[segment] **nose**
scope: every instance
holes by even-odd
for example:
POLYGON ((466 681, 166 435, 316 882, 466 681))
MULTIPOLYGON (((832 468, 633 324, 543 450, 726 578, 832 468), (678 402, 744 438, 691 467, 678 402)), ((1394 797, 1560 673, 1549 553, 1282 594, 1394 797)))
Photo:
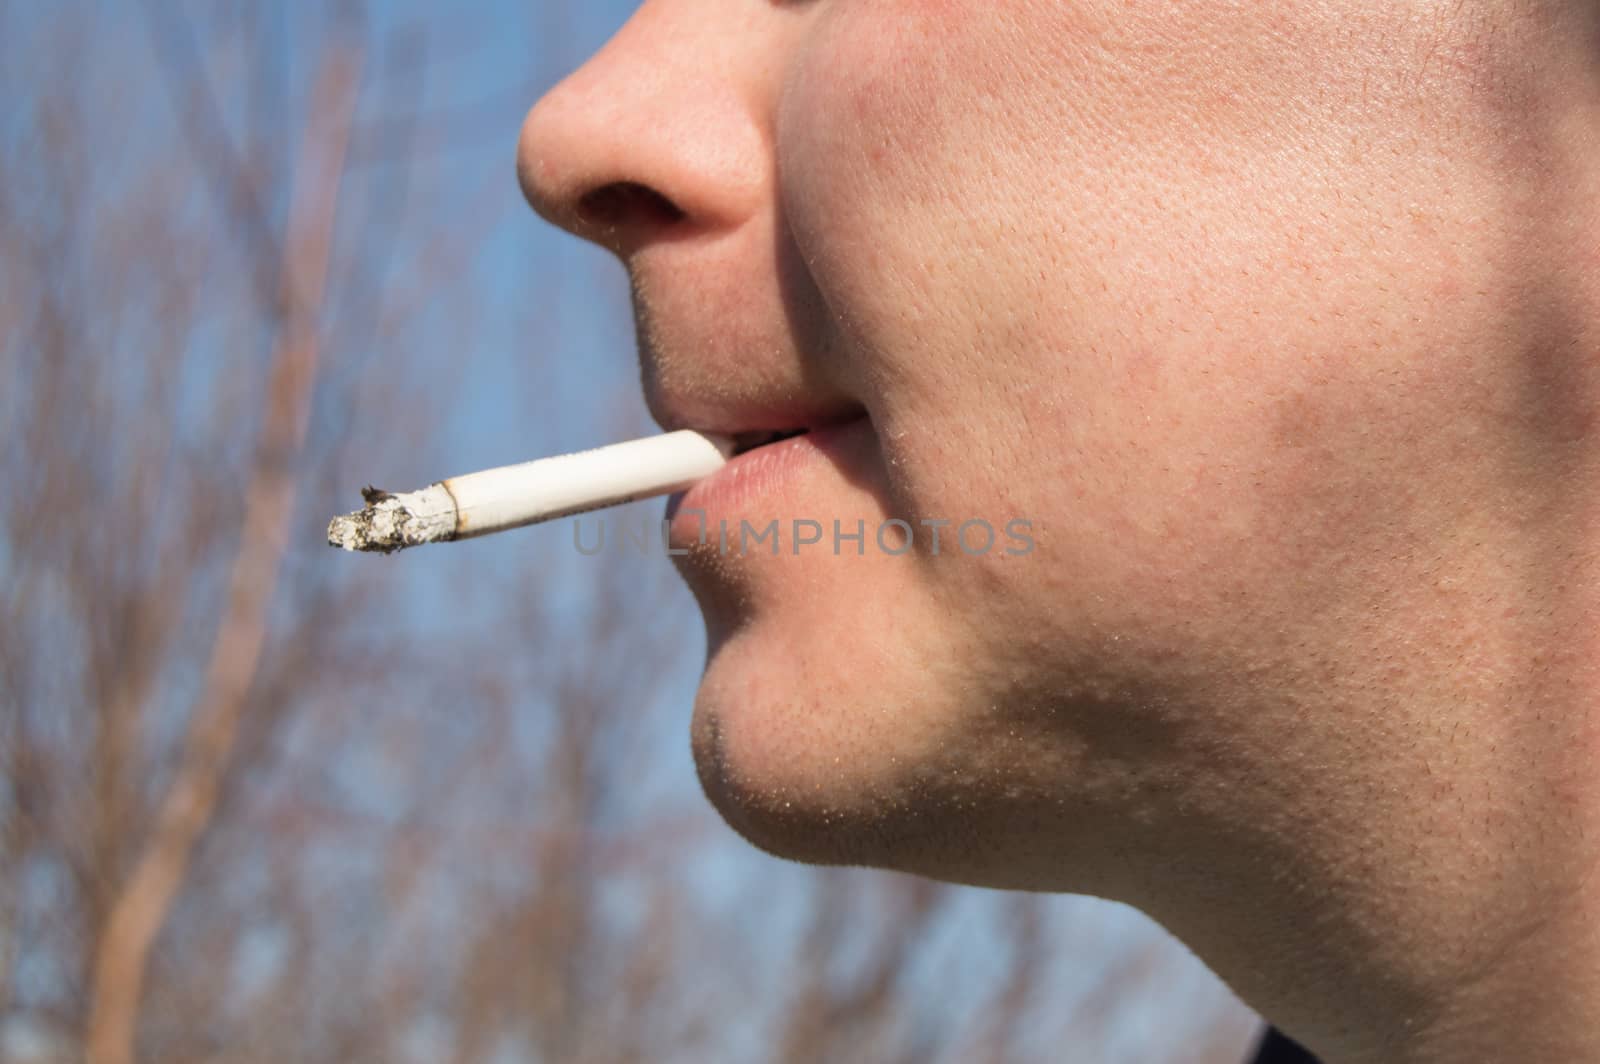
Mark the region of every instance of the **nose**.
POLYGON ((772 5, 741 0, 654 0, 645 4, 601 51, 534 105, 522 127, 518 148, 518 176, 526 198, 542 217, 625 258, 641 247, 668 236, 737 226, 758 210, 771 184, 771 159, 765 119, 775 104, 779 20, 772 5))

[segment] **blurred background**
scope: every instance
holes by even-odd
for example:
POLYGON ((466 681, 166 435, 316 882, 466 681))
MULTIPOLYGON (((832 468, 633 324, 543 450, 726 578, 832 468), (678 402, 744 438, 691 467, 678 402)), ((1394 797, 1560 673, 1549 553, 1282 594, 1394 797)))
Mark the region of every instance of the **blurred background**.
MULTIPOLYGON (((1257 1022, 1180 944, 1131 909, 1098 900, 953 889, 886 873, 798 866, 758 853, 726 828, 701 796, 688 747, 689 710, 704 652, 698 612, 661 552, 579 556, 571 521, 397 557, 343 555, 323 544, 328 517, 358 506, 361 485, 414 488, 441 476, 595 445, 650 431, 638 392, 626 277, 617 261, 536 220, 517 191, 512 151, 525 110, 619 27, 636 5, 623 0, 284 4, 147 0, 0 4, 0 816, 0 1060, 19 1062, 1059 1061, 1236 1063, 1257 1022)), ((633 507, 640 522, 659 516, 660 500, 633 507)))

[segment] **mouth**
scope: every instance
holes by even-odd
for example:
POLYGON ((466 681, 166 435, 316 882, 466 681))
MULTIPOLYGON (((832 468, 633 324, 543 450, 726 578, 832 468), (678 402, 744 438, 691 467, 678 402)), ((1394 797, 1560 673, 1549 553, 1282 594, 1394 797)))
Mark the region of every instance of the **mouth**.
POLYGON ((863 435, 871 432, 872 421, 863 411, 846 419, 790 428, 750 430, 731 433, 734 445, 728 462, 714 473, 669 500, 667 513, 675 541, 703 535, 707 521, 714 528, 719 520, 733 518, 736 528, 738 517, 757 511, 777 516, 794 507, 798 480, 808 471, 830 463, 838 467, 846 448, 854 447, 863 435))

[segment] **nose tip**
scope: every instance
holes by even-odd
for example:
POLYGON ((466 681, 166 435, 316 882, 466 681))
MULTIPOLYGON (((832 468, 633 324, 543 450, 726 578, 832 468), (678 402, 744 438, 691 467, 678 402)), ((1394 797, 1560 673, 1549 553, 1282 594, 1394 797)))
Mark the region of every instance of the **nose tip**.
POLYGON ((559 87, 533 107, 523 125, 518 146, 518 178, 525 197, 534 210, 548 222, 621 253, 687 218, 685 211, 658 187, 653 186, 640 164, 617 158, 614 148, 606 144, 602 121, 584 113, 582 102, 564 98, 559 87))
MULTIPOLYGON (((533 209, 548 221, 623 256, 671 232, 734 225, 755 213, 768 178, 767 144, 756 123, 759 77, 727 68, 709 77, 703 64, 666 46, 684 35, 662 33, 669 26, 643 23, 626 28, 603 50, 537 102, 524 120, 518 143, 517 173, 524 194, 533 209)), ((644 13, 659 22, 667 16, 648 6, 644 13)))

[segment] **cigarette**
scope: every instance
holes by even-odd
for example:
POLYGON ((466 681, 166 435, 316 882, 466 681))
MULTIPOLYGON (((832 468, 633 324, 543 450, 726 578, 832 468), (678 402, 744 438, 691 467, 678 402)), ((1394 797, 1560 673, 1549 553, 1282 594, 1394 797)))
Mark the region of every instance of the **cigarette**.
POLYGON ((685 489, 724 465, 735 448, 732 437, 683 430, 579 452, 457 476, 413 492, 396 494, 369 487, 362 491, 367 504, 362 510, 332 519, 328 529, 328 544, 350 551, 391 552, 418 545, 476 537, 685 489))

